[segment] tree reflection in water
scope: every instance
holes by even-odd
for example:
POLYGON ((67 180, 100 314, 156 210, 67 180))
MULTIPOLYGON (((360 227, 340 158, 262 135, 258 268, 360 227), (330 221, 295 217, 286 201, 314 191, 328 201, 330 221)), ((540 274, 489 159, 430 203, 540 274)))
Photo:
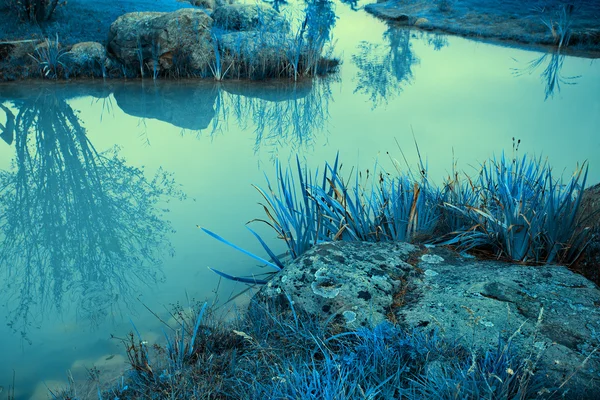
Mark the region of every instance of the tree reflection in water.
POLYGON ((374 108, 382 104, 386 104, 390 99, 399 95, 403 90, 404 86, 411 83, 413 78, 412 66, 420 63, 419 59, 414 53, 410 39, 416 38, 425 42, 436 50, 440 50, 449 43, 444 35, 419 32, 401 27, 397 27, 390 24, 383 36, 385 44, 376 44, 363 41, 359 45, 358 51, 351 59, 358 69, 356 80, 357 84, 355 91, 368 96, 374 108))
MULTIPOLYGON (((168 199, 185 197, 169 174, 161 170, 150 180, 146 178, 143 170, 126 164, 117 147, 100 154, 95 150, 75 112, 66 101, 52 94, 44 93, 33 99, 13 101, 17 111, 14 126, 15 157, 10 171, 0 171, 0 274, 2 278, 2 293, 6 296, 9 327, 28 341, 27 330, 39 323, 49 311, 61 312, 67 300, 75 304, 77 315, 96 323, 118 313, 120 305, 130 302, 134 289, 141 285, 155 283, 160 277, 160 264, 165 251, 173 252, 167 236, 171 230, 169 222, 164 219, 164 204, 168 199)), ((12 114, 5 105, 4 112, 12 114)))

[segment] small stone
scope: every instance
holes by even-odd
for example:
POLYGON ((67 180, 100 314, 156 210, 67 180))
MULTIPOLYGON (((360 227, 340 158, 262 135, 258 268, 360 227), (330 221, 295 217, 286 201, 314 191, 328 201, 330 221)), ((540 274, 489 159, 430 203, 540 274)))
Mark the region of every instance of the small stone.
POLYGON ((421 255, 421 260, 426 263, 433 264, 438 264, 444 261, 445 260, 441 257, 437 255, 426 254, 422 256, 421 255))
POLYGON ((352 311, 346 311, 342 313, 345 319, 347 324, 350 323, 354 322, 356 319, 356 313, 352 311))

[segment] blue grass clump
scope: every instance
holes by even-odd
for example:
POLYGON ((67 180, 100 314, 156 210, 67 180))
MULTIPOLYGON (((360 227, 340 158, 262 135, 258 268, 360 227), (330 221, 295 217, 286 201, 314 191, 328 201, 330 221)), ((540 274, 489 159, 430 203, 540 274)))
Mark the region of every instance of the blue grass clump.
MULTIPOLYGON (((587 178, 587 164, 577 169, 567 183, 554 179, 550 165, 541 159, 528 159, 526 155, 521 158, 510 161, 503 156, 499 160, 493 159, 483 166, 478 178, 460 193, 450 193, 447 198, 466 196, 468 202, 461 204, 443 203, 446 212, 454 213, 455 223, 464 227, 449 233, 450 239, 444 243, 457 245, 461 249, 469 250, 473 248, 491 246, 496 255, 507 257, 515 261, 540 263, 569 262, 577 258, 587 242, 588 230, 578 225, 576 219, 587 178)), ((457 187, 448 186, 450 191, 457 187)))
POLYGON ((58 35, 56 35, 56 39, 53 41, 48 38, 46 38, 44 43, 38 46, 30 57, 35 61, 44 78, 55 79, 62 77, 68 78, 70 72, 67 63, 68 51, 62 47, 59 41, 58 35))
MULTIPOLYGON (((466 349, 441 336, 437 330, 415 330, 410 332, 386 322, 374 327, 349 331, 333 317, 323 321, 296 310, 289 296, 286 304, 252 303, 246 314, 229 323, 217 322, 210 308, 203 305, 194 318, 190 312, 181 318, 181 328, 174 328, 174 333, 167 336, 167 345, 153 345, 151 354, 146 360, 130 356, 130 371, 109 390, 99 391, 99 399, 152 399, 173 398, 244 399, 286 398, 303 399, 376 399, 405 398, 409 399, 450 398, 456 393, 461 398, 479 398, 516 399, 535 398, 542 385, 543 374, 532 373, 533 363, 530 359, 520 360, 510 350, 510 342, 499 340, 498 349, 476 355, 475 349, 466 349)), ((127 353, 145 354, 142 342, 137 343, 133 332, 126 342, 127 353)))
MULTIPOLYGON (((556 180, 547 161, 523 157, 510 160, 503 155, 482 164, 479 174, 474 178, 453 172, 441 189, 429 182, 426 167, 421 161, 418 174, 409 169, 394 176, 387 173, 376 165, 373 174, 368 171, 364 183, 360 173, 356 173, 346 180, 341 176, 339 157, 332 164, 326 163, 322 174, 313 174, 296 159, 295 174, 277 164, 276 189, 267 177, 267 189, 256 187, 264 200, 263 207, 267 218, 254 220, 267 224, 286 242, 288 258, 296 259, 317 243, 340 240, 377 242, 386 241, 428 242, 454 246, 461 251, 477 250, 484 251, 494 256, 525 263, 571 263, 578 259, 590 238, 589 231, 577 218, 587 177, 588 163, 577 169, 568 181, 556 180)), ((254 231, 271 259, 268 263, 282 269, 284 263, 254 231)), ((240 280, 218 271, 212 270, 229 279, 240 280)), ((253 280, 252 283, 265 283, 267 280, 253 280)))

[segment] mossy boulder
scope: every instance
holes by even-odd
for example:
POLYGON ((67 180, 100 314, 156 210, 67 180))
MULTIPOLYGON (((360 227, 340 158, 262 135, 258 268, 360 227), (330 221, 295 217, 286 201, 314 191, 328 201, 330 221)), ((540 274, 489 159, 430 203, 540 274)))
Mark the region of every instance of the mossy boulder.
POLYGON ((600 343, 600 289, 594 283, 562 266, 525 266, 461 255, 443 247, 419 247, 403 243, 333 242, 316 246, 287 266, 256 294, 251 302, 251 307, 261 304, 274 304, 289 311, 291 301, 297 311, 306 312, 314 318, 344 325, 351 329, 362 326, 374 326, 386 320, 409 330, 417 329, 436 330, 478 354, 496 348, 500 334, 504 339, 511 338, 513 350, 519 358, 531 360, 535 372, 540 373, 548 390, 553 390, 564 383, 559 393, 565 392, 569 399, 593 399, 592 394, 600 392, 600 356, 593 351, 600 343))
POLYGON ((112 63, 108 58, 105 47, 101 43, 95 42, 81 42, 81 43, 74 44, 69 52, 69 57, 70 65, 74 72, 85 75, 105 75, 106 70, 110 68, 112 63))
POLYGON ((276 11, 270 6, 262 4, 231 4, 221 6, 215 9, 212 15, 215 26, 225 30, 234 31, 249 31, 253 30, 274 31, 285 29, 290 29, 287 21, 276 11))
POLYGON ((109 32, 107 49, 108 53, 125 66, 139 69, 142 61, 142 66, 151 69, 155 67, 161 72, 170 70, 174 65, 176 59, 186 59, 186 68, 193 70, 201 70, 206 69, 210 60, 214 57, 211 37, 212 19, 202 10, 186 8, 170 13, 146 12, 124 14, 111 25, 109 32))

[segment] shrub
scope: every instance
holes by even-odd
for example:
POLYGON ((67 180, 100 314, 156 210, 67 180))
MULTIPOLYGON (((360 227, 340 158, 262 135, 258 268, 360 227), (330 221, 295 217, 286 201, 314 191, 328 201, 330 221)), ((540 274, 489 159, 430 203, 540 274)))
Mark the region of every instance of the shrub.
POLYGON ((59 4, 59 0, 7 0, 7 4, 9 8, 15 11, 20 18, 32 22, 40 22, 48 20, 51 18, 57 6, 66 4, 66 0, 59 4))
POLYGON ((55 42, 47 38, 46 38, 44 43, 38 46, 35 50, 34 55, 30 55, 36 62, 45 78, 55 79, 62 75, 68 78, 69 70, 65 62, 68 55, 68 51, 61 47, 57 34, 55 42))

